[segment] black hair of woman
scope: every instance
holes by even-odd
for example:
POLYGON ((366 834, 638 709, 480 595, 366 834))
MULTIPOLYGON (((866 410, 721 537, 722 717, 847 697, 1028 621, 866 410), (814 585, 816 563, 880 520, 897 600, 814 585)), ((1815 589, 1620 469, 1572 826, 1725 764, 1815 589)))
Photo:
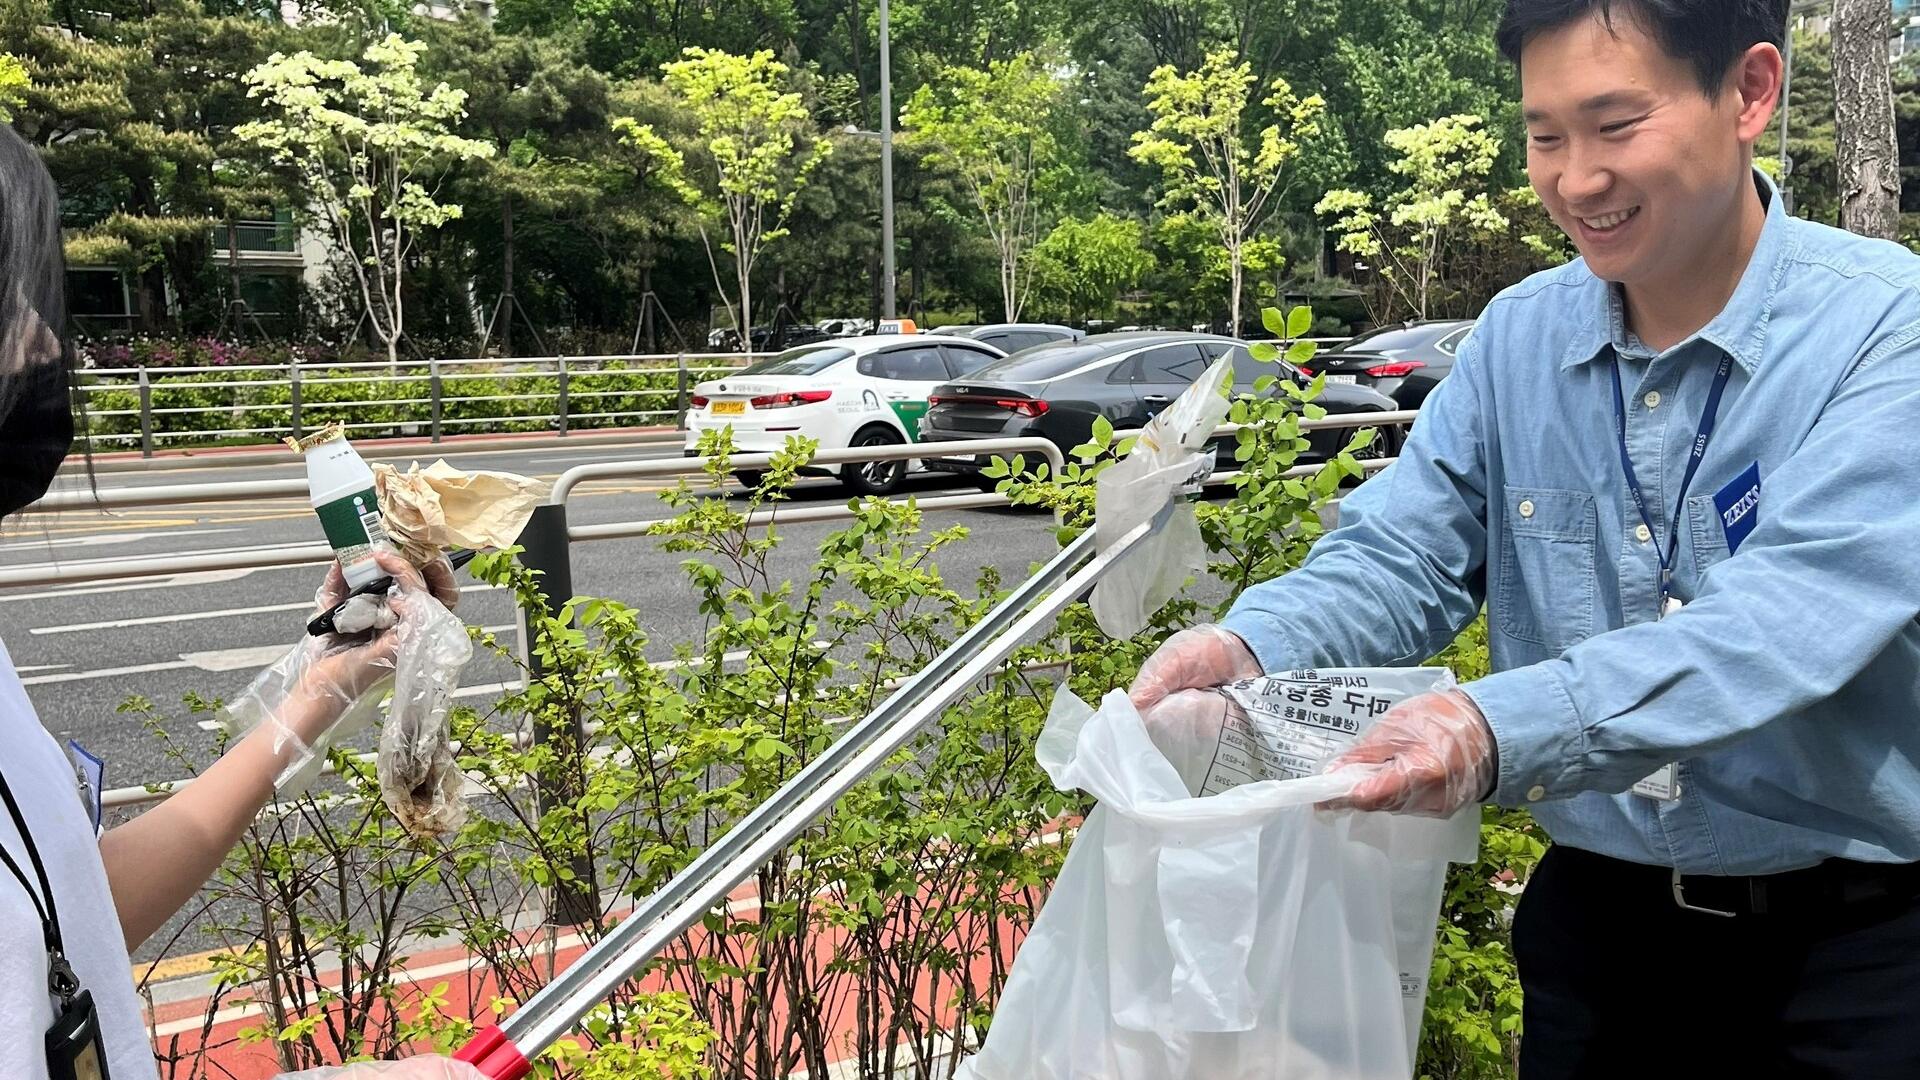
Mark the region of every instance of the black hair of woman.
POLYGON ((0 516, 12 514, 43 496, 72 446, 75 427, 74 355, 69 336, 65 273, 57 190, 40 157, 12 128, 0 124, 0 516))

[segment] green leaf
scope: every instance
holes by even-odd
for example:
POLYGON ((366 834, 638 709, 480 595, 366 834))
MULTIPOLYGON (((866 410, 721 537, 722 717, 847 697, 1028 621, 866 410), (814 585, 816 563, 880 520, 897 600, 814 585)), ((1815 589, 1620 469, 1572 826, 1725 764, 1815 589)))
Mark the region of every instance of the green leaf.
POLYGON ((1311 307, 1305 305, 1300 305, 1293 308, 1287 316, 1285 337, 1298 338, 1304 336, 1312 328, 1313 318, 1311 307))
POLYGON ((1307 341, 1298 341, 1289 346, 1286 352, 1286 359, 1292 364, 1301 365, 1312 359, 1317 353, 1319 343, 1307 341))
POLYGON ((1113 426, 1106 416, 1100 415, 1095 418, 1092 428, 1092 440, 1103 448, 1111 443, 1114 430, 1113 426))
POLYGON ((1288 319, 1276 308, 1268 307, 1262 309, 1261 316, 1263 325, 1268 332, 1276 337, 1297 336, 1288 334, 1288 319))

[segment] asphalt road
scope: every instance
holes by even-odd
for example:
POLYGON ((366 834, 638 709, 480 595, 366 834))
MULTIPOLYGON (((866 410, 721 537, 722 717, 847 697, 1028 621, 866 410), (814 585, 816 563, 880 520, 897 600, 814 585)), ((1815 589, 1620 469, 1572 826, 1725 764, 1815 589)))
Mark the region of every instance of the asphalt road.
MULTIPOLYGON (((259 669, 280 657, 301 632, 321 571, 319 567, 201 573, 30 589, 0 589, 0 635, 46 727, 62 740, 74 739, 106 761, 108 789, 177 778, 183 770, 162 754, 160 740, 118 707, 137 694, 155 703, 175 744, 204 762, 212 756, 215 722, 182 706, 185 694, 224 699, 241 691, 259 669)), ((302 498, 117 511, 76 511, 16 518, 0 540, 0 567, 307 544, 323 540, 317 520, 302 498)), ((577 543, 572 551, 575 592, 618 599, 640 608, 660 659, 670 659, 674 644, 699 640, 705 621, 680 566, 685 556, 662 550, 658 540, 640 539, 577 543)), ((928 514, 927 529, 965 523, 973 535, 943 552, 940 568, 947 581, 967 586, 988 561, 1013 581, 1056 550, 1047 514, 995 509, 928 514)), ((616 446, 479 452, 447 456, 459 467, 501 469, 550 479, 574 464, 679 455, 677 444, 648 443, 627 450, 616 446)), ((590 524, 654 519, 670 513, 659 498, 662 482, 609 481, 580 487, 569 504, 571 521, 590 524)), ((293 456, 262 455, 259 465, 99 474, 99 488, 301 477, 304 468, 293 456)), ((515 613, 506 595, 467 580, 459 613, 470 624, 492 628, 511 641, 515 613)), ((819 541, 839 523, 782 525, 784 542, 771 559, 776 576, 797 576, 812 562, 819 541)), ((462 698, 479 705, 515 675, 510 662, 478 651, 462 680, 462 698)), ((830 505, 847 497, 837 483, 808 479, 795 494, 798 505, 830 505)), ((920 495, 975 492, 938 474, 910 477, 905 492, 920 495)), ((179 953, 208 947, 188 933, 169 951, 179 953)), ((165 946, 151 945, 140 954, 149 958, 165 946)))

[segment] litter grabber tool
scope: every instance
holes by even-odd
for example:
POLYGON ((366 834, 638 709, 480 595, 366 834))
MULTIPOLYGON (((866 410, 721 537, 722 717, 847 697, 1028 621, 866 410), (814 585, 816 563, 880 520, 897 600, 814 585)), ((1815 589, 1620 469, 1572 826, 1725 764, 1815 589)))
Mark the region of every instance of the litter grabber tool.
POLYGON ((530 1072, 530 1061, 574 1028, 580 1020, 701 918, 858 783, 881 766, 954 701, 1005 662, 1018 646, 1090 591, 1103 628, 1145 623, 1141 603, 1161 604, 1201 562, 1198 532, 1177 534, 1173 546, 1160 538, 1191 510, 1173 500, 1194 494, 1212 468, 1211 455, 1200 450, 1226 415, 1230 360, 1221 360, 1143 431, 1126 459, 1100 474, 1095 525, 1059 552, 917 674, 903 682, 884 702, 710 846, 596 944, 502 1022, 479 1031, 455 1056, 496 1080, 516 1080, 530 1072), (1126 506, 1124 518, 1106 513, 1112 506, 1126 506), (1157 578, 1177 572, 1170 589, 1157 578))

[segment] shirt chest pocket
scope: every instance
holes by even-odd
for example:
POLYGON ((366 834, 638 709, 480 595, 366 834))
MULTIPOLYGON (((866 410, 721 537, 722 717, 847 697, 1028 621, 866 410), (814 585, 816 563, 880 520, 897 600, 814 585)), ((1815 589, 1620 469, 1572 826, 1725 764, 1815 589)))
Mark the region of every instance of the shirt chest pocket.
POLYGON ((1493 595, 1493 616, 1497 628, 1509 637, 1544 647, 1555 655, 1593 634, 1595 606, 1597 517, 1593 494, 1585 492, 1507 486, 1499 545, 1498 582, 1493 595))

